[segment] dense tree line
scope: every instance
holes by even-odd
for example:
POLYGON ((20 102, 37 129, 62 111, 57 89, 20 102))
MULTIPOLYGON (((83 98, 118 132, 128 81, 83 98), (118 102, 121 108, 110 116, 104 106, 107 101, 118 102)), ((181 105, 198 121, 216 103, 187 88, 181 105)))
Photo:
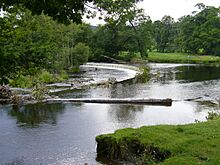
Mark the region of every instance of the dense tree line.
POLYGON ((156 44, 156 50, 160 52, 184 52, 194 54, 199 54, 216 55, 220 56, 220 8, 216 8, 211 6, 206 6, 203 4, 196 4, 200 11, 192 12, 194 14, 181 17, 176 23, 172 18, 168 16, 164 16, 162 20, 154 22, 154 37, 156 44))
POLYGON ((179 23, 180 28, 180 32, 179 39, 180 40, 182 44, 181 45, 182 49, 186 52, 198 54, 198 53, 203 54, 217 55, 220 56, 220 8, 210 7, 203 6, 201 9, 201 5, 202 4, 198 5, 201 11, 197 13, 193 16, 189 16, 183 17, 179 23))
POLYGON ((203 4, 197 4, 199 11, 193 12, 192 15, 182 16, 178 21, 174 21, 172 17, 166 15, 160 20, 153 22, 147 16, 143 16, 144 14, 140 12, 135 13, 131 20, 130 15, 126 15, 127 21, 126 23, 117 24, 112 26, 112 22, 108 22, 106 25, 99 27, 96 33, 96 45, 103 49, 102 52, 112 55, 119 54, 118 52, 123 51, 136 52, 140 52, 142 57, 147 57, 147 51, 170 52, 183 52, 192 54, 211 55, 215 55, 220 56, 220 8, 210 6, 206 6, 203 4), (132 23, 136 21, 138 23, 132 23))

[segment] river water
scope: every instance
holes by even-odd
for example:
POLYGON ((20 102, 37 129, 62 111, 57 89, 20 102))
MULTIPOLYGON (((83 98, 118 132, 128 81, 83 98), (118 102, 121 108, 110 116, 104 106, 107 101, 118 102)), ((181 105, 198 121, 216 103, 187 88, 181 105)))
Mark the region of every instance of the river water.
MULTIPOLYGON (((11 164, 28 165, 51 164, 55 165, 62 164, 70 165, 74 164, 78 165, 91 164, 102 164, 96 160, 96 146, 95 137, 100 134, 113 132, 117 129, 129 127, 139 127, 145 125, 172 124, 182 124, 193 123, 197 120, 205 122, 208 111, 219 111, 219 106, 208 103, 208 99, 214 101, 220 98, 220 68, 217 67, 181 64, 149 64, 151 68, 151 77, 150 81, 138 80, 134 80, 105 87, 67 92, 58 95, 63 98, 86 97, 102 97, 121 98, 125 97, 152 98, 172 98, 174 101, 171 107, 136 105, 104 104, 59 103, 48 104, 42 103, 28 105, 18 108, 10 106, 0 106, 0 164, 7 165, 11 164), (201 102, 191 101, 183 101, 186 99, 198 98, 199 96, 201 102)), ((101 72, 106 76, 112 76, 112 72, 107 69, 101 72)), ((121 70, 117 75, 124 74, 121 70)), ((102 73, 98 76, 102 77, 102 73)))

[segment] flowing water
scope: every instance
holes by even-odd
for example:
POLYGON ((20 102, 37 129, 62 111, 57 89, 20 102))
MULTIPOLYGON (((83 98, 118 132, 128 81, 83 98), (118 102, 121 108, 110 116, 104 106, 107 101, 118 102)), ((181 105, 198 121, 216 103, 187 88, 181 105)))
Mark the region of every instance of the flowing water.
MULTIPOLYGON (((60 97, 64 98, 85 97, 105 97, 118 98, 129 97, 162 98, 172 98, 174 101, 171 107, 136 105, 104 104, 57 103, 41 103, 23 106, 19 108, 10 106, 4 106, 0 107, 0 164, 4 165, 9 164, 29 165, 50 164, 56 165, 61 164, 69 164, 84 165, 85 163, 92 164, 102 164, 96 161, 96 146, 95 137, 100 134, 113 132, 117 129, 128 127, 139 127, 145 125, 172 124, 180 124, 193 123, 197 120, 205 122, 208 111, 214 111, 219 110, 219 106, 210 103, 206 100, 214 101, 220 98, 220 68, 208 66, 173 64, 150 64, 152 78, 147 83, 143 80, 134 80, 105 87, 60 93, 60 97), (183 101, 187 99, 199 98, 201 102, 191 101, 183 101)), ((112 73, 108 69, 101 72, 106 77, 112 77, 112 73)), ((121 73, 115 74, 124 76, 122 71, 117 71, 121 73)), ((100 73, 99 77, 104 77, 100 73)))

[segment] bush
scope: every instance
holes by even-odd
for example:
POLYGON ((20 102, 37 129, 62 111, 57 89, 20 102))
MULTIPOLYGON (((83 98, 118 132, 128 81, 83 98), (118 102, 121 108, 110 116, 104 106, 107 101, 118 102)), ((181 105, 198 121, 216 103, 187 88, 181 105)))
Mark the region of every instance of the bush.
POLYGON ((32 77, 28 75, 26 76, 22 75, 18 75, 17 78, 14 79, 9 81, 9 84, 14 87, 25 88, 31 88, 33 85, 33 81, 32 77))
POLYGON ((65 72, 67 71, 62 71, 58 74, 52 74, 45 70, 44 70, 34 76, 30 76, 30 75, 25 76, 21 74, 22 75, 16 76, 18 77, 10 81, 10 86, 14 87, 25 88, 31 88, 35 86, 40 83, 41 85, 42 83, 47 84, 62 81, 63 81, 69 78, 67 73, 65 72))
POLYGON ((40 82, 45 83, 51 83, 55 81, 55 79, 53 75, 47 71, 42 71, 42 73, 40 73, 38 77, 39 77, 40 82))
POLYGON ((68 79, 69 77, 66 71, 61 71, 56 77, 57 81, 63 81, 68 79))
POLYGON ((89 46, 87 46, 83 43, 79 43, 73 48, 72 53, 73 53, 72 60, 72 65, 77 67, 81 64, 86 63, 88 61, 90 54, 91 56, 91 51, 89 46))

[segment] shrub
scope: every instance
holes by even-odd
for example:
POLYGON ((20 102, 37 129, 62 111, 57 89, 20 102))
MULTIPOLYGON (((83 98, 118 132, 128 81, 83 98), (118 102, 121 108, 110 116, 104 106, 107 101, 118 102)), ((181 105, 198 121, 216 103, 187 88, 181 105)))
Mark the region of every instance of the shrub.
POLYGON ((63 81, 68 79, 69 77, 66 71, 61 71, 56 77, 57 81, 63 81))
POLYGON ((9 81, 9 84, 14 87, 24 88, 28 88, 32 87, 33 84, 31 83, 33 82, 32 77, 28 75, 26 76, 22 75, 18 75, 17 78, 14 79, 9 81))
POLYGON ((90 54, 91 56, 91 51, 89 46, 88 46, 83 43, 79 43, 73 48, 72 53, 73 53, 72 58, 72 65, 78 67, 79 65, 84 63, 88 61, 90 54))
POLYGON ((51 83, 55 81, 55 79, 53 75, 47 71, 41 71, 43 72, 39 74, 39 78, 40 82, 45 83, 51 83))

